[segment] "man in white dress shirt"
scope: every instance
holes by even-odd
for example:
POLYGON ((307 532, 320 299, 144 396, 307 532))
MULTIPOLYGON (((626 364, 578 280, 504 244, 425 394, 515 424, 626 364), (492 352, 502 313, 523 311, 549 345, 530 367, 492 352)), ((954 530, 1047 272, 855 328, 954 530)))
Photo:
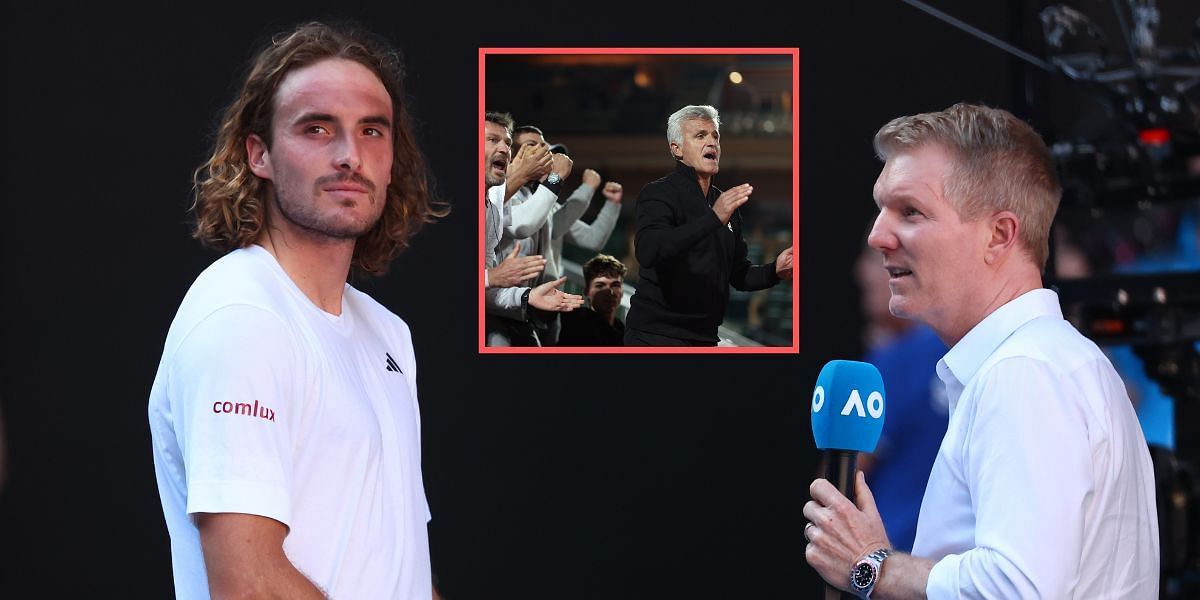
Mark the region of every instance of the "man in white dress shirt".
POLYGON ((1041 275, 1048 253, 1048 232, 1062 192, 1047 147, 1032 128, 1005 111, 960 103, 944 111, 894 119, 877 133, 874 146, 885 165, 873 190, 880 212, 867 243, 881 252, 890 280, 892 313, 927 323, 951 349, 936 367, 949 395, 949 426, 926 487, 912 555, 892 551, 863 475, 857 475, 854 504, 822 478, 809 487, 814 500, 805 504, 806 559, 829 584, 865 598, 1157 598, 1159 577, 1159 549, 1153 473, 1146 443, 1121 380, 1098 348, 1063 320, 1056 293, 1042 287, 1041 275))

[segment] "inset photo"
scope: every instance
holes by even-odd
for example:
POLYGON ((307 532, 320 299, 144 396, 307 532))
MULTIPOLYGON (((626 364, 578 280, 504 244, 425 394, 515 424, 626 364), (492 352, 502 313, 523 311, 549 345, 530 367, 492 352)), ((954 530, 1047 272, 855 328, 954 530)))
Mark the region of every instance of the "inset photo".
POLYGON ((798 283, 794 275, 798 229, 798 50, 793 48, 683 49, 496 49, 479 50, 480 195, 484 201, 479 220, 480 268, 479 348, 482 353, 705 353, 793 353, 798 351, 798 283))

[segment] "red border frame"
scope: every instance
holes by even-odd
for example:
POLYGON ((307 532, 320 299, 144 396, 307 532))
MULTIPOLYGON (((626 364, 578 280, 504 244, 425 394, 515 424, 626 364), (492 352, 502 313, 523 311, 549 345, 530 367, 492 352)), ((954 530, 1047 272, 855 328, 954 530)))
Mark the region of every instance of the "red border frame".
MULTIPOLYGON (((730 54, 790 55, 792 59, 793 187, 792 239, 793 243, 792 315, 793 329, 791 346, 674 348, 668 347, 603 347, 593 348, 571 347, 487 347, 485 327, 483 246, 484 240, 485 215, 480 211, 477 219, 478 263, 478 350, 480 354, 795 354, 799 352, 800 312, 799 282, 801 282, 799 236, 799 129, 799 48, 480 48, 478 56, 478 107, 477 122, 482 124, 487 109, 485 105, 485 63, 487 55, 578 54, 598 55, 609 54, 652 54, 675 55, 730 54)), ((476 198, 483 198, 486 190, 483 176, 484 144, 483 135, 478 135, 478 155, 480 162, 476 170, 478 181, 476 198)))

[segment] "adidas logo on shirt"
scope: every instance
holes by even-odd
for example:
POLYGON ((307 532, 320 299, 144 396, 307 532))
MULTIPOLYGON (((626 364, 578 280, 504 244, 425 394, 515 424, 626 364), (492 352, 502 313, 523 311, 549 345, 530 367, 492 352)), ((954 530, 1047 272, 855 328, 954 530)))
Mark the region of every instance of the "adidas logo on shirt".
POLYGON ((386 370, 392 372, 397 372, 402 373, 402 371, 397 364, 393 358, 390 354, 385 352, 386 360, 386 370))

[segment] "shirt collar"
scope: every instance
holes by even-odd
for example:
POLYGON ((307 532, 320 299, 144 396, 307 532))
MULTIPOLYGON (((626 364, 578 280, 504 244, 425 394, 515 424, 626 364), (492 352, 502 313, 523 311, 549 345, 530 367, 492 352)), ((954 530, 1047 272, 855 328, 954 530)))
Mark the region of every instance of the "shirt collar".
POLYGON ((486 198, 489 199, 499 209, 504 203, 504 195, 506 191, 506 184, 502 183, 502 184, 487 188, 486 193, 486 198))
POLYGON ((699 179, 695 169, 687 165, 681 160, 677 158, 676 173, 685 177, 706 200, 711 207, 715 199, 716 188, 711 179, 709 189, 707 194, 705 194, 699 183, 699 179))
POLYGON ((960 386, 965 386, 974 376, 990 355, 1013 333, 1022 326, 1039 317, 1063 318, 1057 294, 1049 289, 1039 288, 1025 293, 992 312, 976 325, 956 344, 946 354, 939 363, 937 370, 939 375, 948 385, 947 376, 952 376, 960 386))
POLYGON ((697 175, 694 169, 686 164, 681 160, 677 158, 676 171, 694 181, 697 180, 697 175))

